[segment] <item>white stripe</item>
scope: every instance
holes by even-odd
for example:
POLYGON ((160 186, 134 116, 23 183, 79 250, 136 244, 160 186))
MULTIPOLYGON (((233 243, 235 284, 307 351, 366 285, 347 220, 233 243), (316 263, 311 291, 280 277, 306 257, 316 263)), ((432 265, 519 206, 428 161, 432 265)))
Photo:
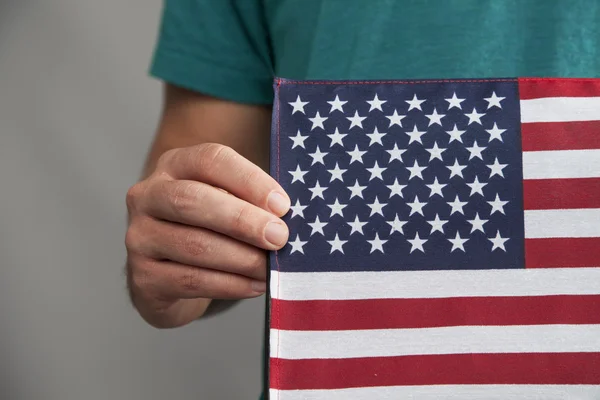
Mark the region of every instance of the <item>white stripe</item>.
POLYGON ((552 179, 577 178, 600 177, 600 150, 568 150, 546 151, 531 151, 523 152, 523 179, 552 179))
POLYGON ((555 268, 544 269, 474 270, 431 271, 322 272, 309 273, 303 272, 285 272, 271 271, 271 279, 270 288, 272 297, 285 300, 331 300, 393 298, 432 298, 490 296, 536 296, 566 294, 600 294, 600 268, 555 268))
POLYGON ((270 329, 271 357, 287 359, 333 359, 363 357, 377 357, 442 354, 501 353, 600 352, 600 325, 583 325, 487 326, 466 326, 431 328, 328 331, 295 331, 270 329))
POLYGON ((524 215, 525 235, 526 238, 569 238, 600 237, 600 209, 561 209, 557 210, 526 210, 524 215))
POLYGON ((269 393, 272 400, 363 400, 367 399, 388 400, 410 399, 419 400, 502 400, 512 399, 519 400, 596 400, 600 398, 600 385, 428 385, 426 386, 403 386, 369 387, 326 390, 282 390, 270 389, 269 393))
POLYGON ((600 97, 554 97, 552 98, 542 98, 523 100, 520 101, 521 111, 521 123, 540 122, 559 122, 600 120, 600 97))

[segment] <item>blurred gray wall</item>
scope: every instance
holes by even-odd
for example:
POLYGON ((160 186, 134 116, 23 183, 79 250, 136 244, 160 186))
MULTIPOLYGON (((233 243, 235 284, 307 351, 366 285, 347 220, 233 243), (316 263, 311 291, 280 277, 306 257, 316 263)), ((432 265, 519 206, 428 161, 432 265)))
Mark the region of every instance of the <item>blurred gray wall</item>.
POLYGON ((161 0, 0 0, 0 400, 139 400, 257 399, 260 385, 260 357, 264 298, 246 302, 223 316, 171 331, 161 331, 148 327, 131 308, 125 295, 123 274, 125 218, 124 198, 127 188, 137 179, 158 118, 160 106, 160 83, 146 76, 157 31, 161 5, 161 0))

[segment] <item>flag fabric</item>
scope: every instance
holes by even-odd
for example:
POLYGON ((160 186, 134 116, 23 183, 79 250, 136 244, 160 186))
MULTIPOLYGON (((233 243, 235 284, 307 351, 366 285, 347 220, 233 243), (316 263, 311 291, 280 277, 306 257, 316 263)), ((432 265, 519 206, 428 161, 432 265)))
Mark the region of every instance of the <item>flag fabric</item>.
POLYGON ((294 81, 276 78, 272 131, 271 173, 293 200, 291 210, 284 218, 290 229, 290 240, 282 250, 270 254, 269 361, 269 395, 271 400, 458 399, 600 399, 600 79, 517 79, 393 81, 294 81))

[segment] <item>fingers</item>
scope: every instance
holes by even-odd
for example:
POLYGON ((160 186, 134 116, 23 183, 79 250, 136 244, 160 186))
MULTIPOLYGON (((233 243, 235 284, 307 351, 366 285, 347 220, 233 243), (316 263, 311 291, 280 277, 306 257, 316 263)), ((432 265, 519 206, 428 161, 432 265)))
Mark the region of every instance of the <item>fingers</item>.
POLYGON ((130 228, 127 238, 129 251, 150 258, 161 260, 167 260, 196 267, 227 272, 245 276, 257 280, 266 280, 266 252, 258 248, 206 229, 188 226, 145 217, 136 219, 136 223, 130 228))
POLYGON ((289 197, 277 182, 268 174, 259 167, 229 147, 218 144, 205 144, 186 148, 173 150, 165 153, 161 158, 158 165, 159 170, 164 171, 176 180, 192 180, 201 182, 221 188, 244 200, 278 216, 283 216, 289 209, 291 203, 289 197))
POLYGON ((247 202, 204 183, 186 180, 160 180, 149 186, 140 206, 143 212, 154 217, 183 224, 205 228, 267 250, 275 250, 281 248, 287 241, 289 233, 286 224, 272 214, 247 202))
POLYGON ((266 289, 265 282, 230 273, 191 266, 168 261, 159 261, 142 257, 132 257, 130 262, 136 264, 131 278, 136 288, 144 293, 152 295, 156 298, 190 299, 197 298, 226 299, 239 299, 256 297, 264 293, 266 289))
POLYGON ((167 326, 191 320, 204 312, 207 304, 206 299, 238 299, 258 296, 266 290, 266 251, 281 248, 287 240, 289 233, 287 227, 280 218, 289 211, 290 199, 278 183, 264 171, 228 147, 216 144, 205 144, 187 148, 169 150, 161 157, 153 175, 129 188, 126 199, 129 221, 125 242, 128 254, 128 282, 132 282, 131 296, 138 299, 138 308, 151 320, 167 326))

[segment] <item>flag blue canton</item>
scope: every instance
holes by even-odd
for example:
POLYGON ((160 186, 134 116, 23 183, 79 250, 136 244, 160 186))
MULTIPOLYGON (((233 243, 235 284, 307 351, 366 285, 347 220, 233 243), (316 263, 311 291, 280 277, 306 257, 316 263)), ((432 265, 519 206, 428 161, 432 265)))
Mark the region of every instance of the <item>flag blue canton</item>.
POLYGON ((345 85, 287 83, 277 87, 276 103, 278 120, 274 125, 272 160, 278 180, 292 200, 292 209, 284 218, 290 229, 290 241, 278 254, 282 271, 305 271, 308 265, 319 265, 319 270, 408 270, 524 268, 523 180, 517 82, 508 81, 483 81, 345 85))

